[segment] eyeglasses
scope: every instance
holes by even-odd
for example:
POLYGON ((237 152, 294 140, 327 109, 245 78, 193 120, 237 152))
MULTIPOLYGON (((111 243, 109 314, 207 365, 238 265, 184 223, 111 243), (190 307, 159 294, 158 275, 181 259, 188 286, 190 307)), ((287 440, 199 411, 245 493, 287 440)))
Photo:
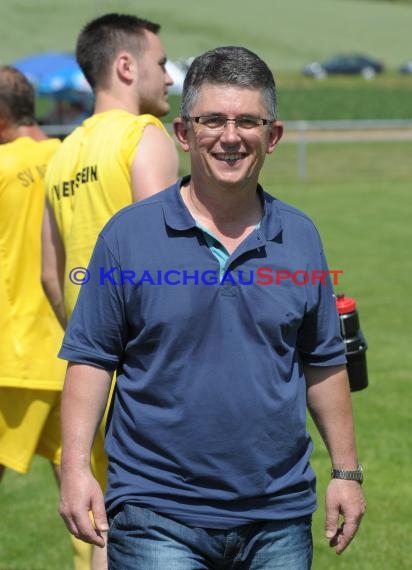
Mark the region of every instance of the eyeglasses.
POLYGON ((253 116, 241 116, 233 119, 220 115, 203 115, 205 116, 190 117, 186 117, 186 120, 190 120, 201 125, 211 131, 216 132, 223 131, 228 122, 233 122, 238 130, 243 131, 248 131, 273 122, 272 120, 253 116))

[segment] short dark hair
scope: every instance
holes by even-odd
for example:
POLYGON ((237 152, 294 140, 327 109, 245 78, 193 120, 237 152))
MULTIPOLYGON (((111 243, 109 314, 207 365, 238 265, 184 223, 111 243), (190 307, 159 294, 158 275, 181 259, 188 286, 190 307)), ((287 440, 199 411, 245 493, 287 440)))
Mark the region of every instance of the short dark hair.
POLYGON ((30 126, 36 123, 35 118, 35 95, 33 87, 25 76, 20 71, 13 67, 9 66, 0 66, 0 113, 10 125, 21 126, 30 126))
POLYGON ((118 52, 124 49, 135 53, 144 50, 145 40, 145 30, 157 34, 160 29, 160 25, 132 15, 110 13, 92 20, 83 28, 78 37, 76 48, 76 59, 86 78, 93 89, 100 86, 104 85, 108 75, 110 67, 118 52))
POLYGON ((258 56, 246 48, 237 46, 225 46, 210 50, 194 59, 185 77, 181 102, 180 113, 182 117, 187 117, 196 100, 200 87, 207 83, 217 85, 236 85, 242 87, 262 90, 262 95, 265 102, 270 119, 276 120, 276 88, 273 74, 265 62, 258 56))

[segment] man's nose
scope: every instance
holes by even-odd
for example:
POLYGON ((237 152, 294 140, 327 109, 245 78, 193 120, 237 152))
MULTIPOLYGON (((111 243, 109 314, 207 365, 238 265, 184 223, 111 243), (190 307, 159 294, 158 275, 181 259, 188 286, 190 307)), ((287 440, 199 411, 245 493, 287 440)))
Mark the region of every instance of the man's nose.
POLYGON ((221 140, 228 142, 233 142, 233 141, 237 142, 239 138, 239 130, 234 119, 227 119, 226 123, 223 129, 221 136, 221 140))
POLYGON ((170 86, 174 84, 174 82, 171 76, 167 70, 165 70, 165 84, 168 86, 170 86))

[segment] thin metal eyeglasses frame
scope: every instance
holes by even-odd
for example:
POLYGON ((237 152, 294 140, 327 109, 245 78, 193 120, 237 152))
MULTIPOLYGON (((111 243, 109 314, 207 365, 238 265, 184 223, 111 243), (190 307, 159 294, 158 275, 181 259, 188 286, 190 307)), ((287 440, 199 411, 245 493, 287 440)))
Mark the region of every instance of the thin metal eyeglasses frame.
POLYGON ((184 118, 185 120, 189 120, 201 125, 213 131, 217 131, 222 130, 226 127, 228 122, 232 122, 235 124, 236 128, 240 128, 242 130, 251 130, 260 126, 264 126, 272 123, 273 120, 256 117, 245 117, 229 118, 219 115, 215 116, 211 115, 202 115, 193 117, 189 116, 184 118), (201 119, 215 119, 225 121, 221 125, 212 127, 206 124, 201 122, 201 119), (242 120, 250 120, 251 122, 256 121, 256 123, 246 128, 239 125, 242 120))

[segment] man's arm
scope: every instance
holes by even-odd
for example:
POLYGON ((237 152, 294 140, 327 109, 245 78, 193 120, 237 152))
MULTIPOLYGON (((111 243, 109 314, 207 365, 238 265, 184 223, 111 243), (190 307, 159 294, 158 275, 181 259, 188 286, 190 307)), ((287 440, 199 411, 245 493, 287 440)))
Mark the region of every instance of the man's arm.
POLYGON ((57 318, 64 330, 67 324, 67 319, 65 311, 63 297, 65 258, 65 252, 52 209, 47 199, 43 218, 42 231, 42 259, 41 280, 43 288, 57 318))
MULTIPOLYGON (((345 366, 318 367, 306 366, 305 373, 307 384, 307 396, 309 410, 329 452, 333 467, 344 470, 356 470, 358 465, 352 409, 348 378, 345 366)), ((338 479, 332 479, 329 484, 326 495, 326 535, 337 554, 342 553, 354 536, 359 526, 365 510, 365 503, 361 486, 358 482, 338 479), (343 518, 343 523, 339 528, 339 520, 340 514, 343 518)))
POLYGON ((113 373, 109 371, 89 365, 69 363, 62 396, 62 447, 60 500, 59 511, 69 531, 78 538, 101 547, 105 546, 101 533, 107 531, 108 527, 102 490, 92 474, 90 466, 90 454, 96 432, 102 419, 107 402, 113 373), (89 513, 95 522, 93 526, 89 513))
POLYGON ((174 141, 160 128, 151 124, 145 127, 137 148, 133 161, 131 171, 132 190, 133 200, 136 201, 146 198, 164 189, 174 183, 178 177, 178 172, 179 160, 177 151, 174 141))

